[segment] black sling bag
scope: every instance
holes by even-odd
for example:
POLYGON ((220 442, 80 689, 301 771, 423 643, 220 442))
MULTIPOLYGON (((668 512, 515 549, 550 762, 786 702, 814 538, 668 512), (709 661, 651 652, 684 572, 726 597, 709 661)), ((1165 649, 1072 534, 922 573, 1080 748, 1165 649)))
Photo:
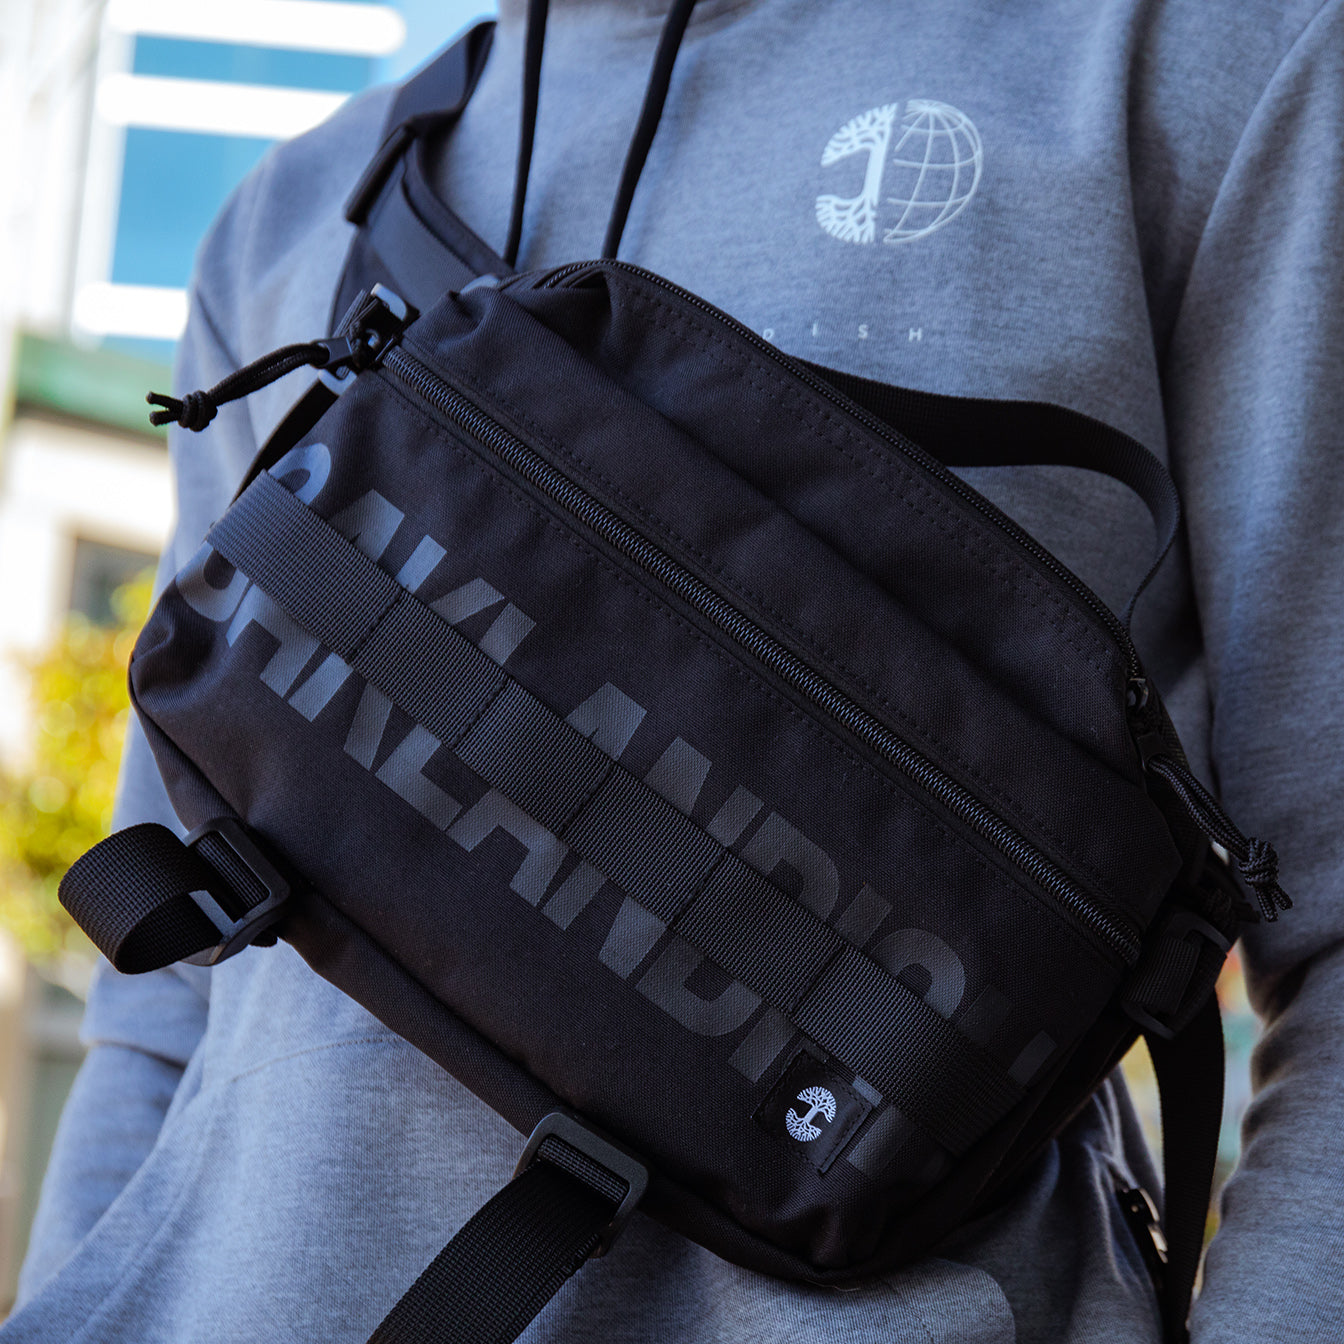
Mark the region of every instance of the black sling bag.
POLYGON ((533 0, 525 61, 523 133, 509 242, 497 256, 432 194, 426 147, 464 108, 489 51, 490 26, 477 27, 402 88, 382 146, 347 206, 357 232, 337 290, 335 336, 268 355, 209 391, 162 399, 160 418, 203 429, 217 406, 305 363, 322 371, 258 455, 235 499, 157 603, 131 660, 132 696, 187 836, 147 823, 113 834, 69 870, 61 899, 117 968, 136 973, 183 958, 207 964, 278 937, 530 1137, 513 1180, 462 1229, 373 1334, 376 1341, 510 1341, 638 1207, 733 1262, 771 1275, 842 1287, 912 1260, 1001 1198, 1143 1032, 1161 1085, 1167 1178, 1163 1224, 1143 1191, 1123 1193, 1160 1285, 1167 1338, 1181 1340, 1198 1262, 1221 1107, 1222 1047, 1213 982, 1244 919, 1238 871, 1270 920, 1287 907, 1271 846, 1243 836, 1194 777, 1121 617, 948 466, 1047 463, 1091 467, 1132 486, 1154 513, 1160 561, 1180 525, 1176 488, 1158 460, 1123 434, 1056 406, 932 397, 793 360, 696 296, 614 257, 693 0, 672 5, 600 261, 515 274, 547 6, 533 0))

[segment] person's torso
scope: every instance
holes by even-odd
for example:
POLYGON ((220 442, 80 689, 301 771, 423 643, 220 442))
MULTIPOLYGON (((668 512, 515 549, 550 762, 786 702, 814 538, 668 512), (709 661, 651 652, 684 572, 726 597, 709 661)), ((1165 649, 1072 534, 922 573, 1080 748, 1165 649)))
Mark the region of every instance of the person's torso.
MULTIPOLYGON (((1163 350, 1199 236, 1250 97, 1276 59, 1288 17, 1247 14, 1224 39, 1210 39, 1199 7, 1074 3, 1005 7, 980 1, 914 9, 865 0, 816 5, 797 0, 704 1, 679 54, 666 111, 635 199, 620 253, 716 303, 791 353, 869 377, 943 393, 1056 401, 1113 424, 1164 457, 1163 350)), ((361 1339, 445 1240, 508 1175, 520 1141, 494 1114, 283 949, 249 951, 213 973, 209 1028, 154 1154, 75 1256, 105 1289, 80 1338, 234 1340, 280 1325, 287 1339, 361 1339)), ((825 1292, 750 1275, 640 1218, 606 1260, 575 1278, 523 1338, 531 1340, 879 1342, 1138 1341, 1159 1337, 1151 1286, 1115 1198, 1116 1184, 1154 1180, 1123 1089, 1104 1087, 1010 1201, 927 1260, 856 1293, 825 1292)), ((661 20, 657 5, 557 4, 550 23, 520 268, 557 264, 597 254, 661 20)), ((245 241, 201 277, 242 358, 323 331, 347 240, 338 205, 376 144, 386 100, 376 95, 275 159, 245 241)), ((966 473, 1118 607, 1146 568, 1152 528, 1141 505, 1110 481, 1067 469, 966 473)), ((480 87, 440 151, 438 191, 496 249, 506 232, 517 126, 521 23, 512 3, 480 87)), ((1203 763, 1207 708, 1187 576, 1178 553, 1142 605, 1135 633, 1198 768, 1203 763)), ((184 528, 198 536, 225 504, 251 447, 239 440, 213 461, 181 461, 184 528)), ((255 398, 248 412, 258 441, 297 391, 293 378, 255 398)), ((39 1324, 47 1289, 25 1313, 39 1324)))

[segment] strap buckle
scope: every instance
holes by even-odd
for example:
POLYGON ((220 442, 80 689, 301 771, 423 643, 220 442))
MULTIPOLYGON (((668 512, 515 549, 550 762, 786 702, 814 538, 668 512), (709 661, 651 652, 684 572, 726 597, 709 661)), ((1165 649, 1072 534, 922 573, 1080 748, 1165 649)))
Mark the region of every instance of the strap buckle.
POLYGON ((1158 1295, 1164 1295, 1169 1253, 1168 1244, 1162 1228, 1160 1216, 1151 1197, 1143 1187, 1127 1187, 1124 1182, 1115 1178, 1116 1196, 1158 1295))
MULTIPOLYGON (((626 1187, 609 1223, 600 1232, 597 1244, 590 1253, 591 1258, 604 1255, 624 1228, 647 1189, 649 1173, 644 1163, 631 1152, 616 1144, 583 1121, 564 1112, 552 1112, 540 1121, 528 1139, 514 1173, 516 1179, 536 1161, 556 1161, 541 1150, 547 1141, 565 1145, 626 1187)), ((554 1162, 571 1175, 607 1195, 612 1192, 584 1173, 581 1162, 554 1162)))
POLYGON ((188 834, 184 842, 220 880, 204 890, 193 890, 189 896, 221 934, 218 943, 183 959, 193 965, 213 966, 243 950, 280 919, 292 888, 236 819, 223 816, 206 822, 188 834))
POLYGON ((1168 1041, 1182 1029, 1212 991, 1219 972, 1233 942, 1208 920, 1188 908, 1175 910, 1138 968, 1122 1006, 1126 1014, 1146 1031, 1168 1041))

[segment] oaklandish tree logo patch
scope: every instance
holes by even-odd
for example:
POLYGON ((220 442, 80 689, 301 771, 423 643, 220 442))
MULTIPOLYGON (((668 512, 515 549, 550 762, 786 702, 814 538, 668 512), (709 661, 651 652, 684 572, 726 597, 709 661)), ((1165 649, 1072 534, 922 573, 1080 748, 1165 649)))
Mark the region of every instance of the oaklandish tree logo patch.
POLYGON ((816 220, 827 233, 841 241, 863 245, 875 243, 880 224, 883 243, 895 245, 925 237, 953 219, 971 201, 981 178, 984 146, 970 117, 951 105, 928 99, 910 99, 901 117, 899 103, 885 104, 853 118, 830 139, 820 161, 824 169, 855 156, 864 158, 864 176, 856 195, 822 194, 815 199, 816 220))
POLYGON ((836 1100, 832 1092, 824 1087, 815 1086, 806 1088, 798 1094, 797 1100, 808 1108, 805 1114, 800 1116, 792 1107, 786 1114, 785 1125, 791 1137, 800 1142, 810 1142, 818 1138, 822 1132, 821 1128, 813 1123, 818 1116, 823 1117, 828 1124, 834 1121, 837 1109, 836 1100))
POLYGON ((825 1058, 800 1047, 753 1115, 757 1123, 781 1145, 781 1151, 808 1162, 823 1175, 844 1150, 872 1110, 872 1103, 825 1058))

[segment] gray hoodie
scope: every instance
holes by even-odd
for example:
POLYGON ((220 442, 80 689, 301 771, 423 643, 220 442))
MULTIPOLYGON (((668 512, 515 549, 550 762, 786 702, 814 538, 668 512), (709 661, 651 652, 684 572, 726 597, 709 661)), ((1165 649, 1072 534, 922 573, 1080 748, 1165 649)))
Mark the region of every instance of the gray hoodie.
MULTIPOLYGON (((1195 1342, 1344 1339, 1344 1186, 1336 1118, 1344 1109, 1344 699, 1337 688, 1344 659, 1344 168, 1344 1, 1250 0, 1214 7, 1191 0, 954 0, 904 7, 877 0, 703 0, 690 26, 621 251, 726 309, 795 354, 864 375, 937 392, 1058 401, 1122 428, 1170 461, 1187 505, 1187 533, 1140 610, 1135 633, 1196 763, 1249 832, 1274 836, 1297 909, 1245 940, 1253 1001, 1266 1020, 1241 1166, 1227 1188, 1194 1319, 1195 1342)), ((495 1115, 281 948, 249 951, 214 971, 98 976, 85 1025, 90 1051, 62 1124, 8 1341, 361 1341, 452 1232, 509 1176, 520 1141, 495 1115)), ((609 1256, 574 1279, 524 1336, 532 1341, 976 1343, 1157 1341, 1154 1297, 1113 1187, 1156 1180, 1122 1086, 1104 1086, 1006 1205, 921 1262, 855 1293, 785 1285, 735 1268, 642 1218, 609 1256)), ((205 386, 269 347, 322 334, 348 232, 339 205, 377 142, 389 94, 375 90, 267 159, 239 190, 202 246, 178 387, 205 386)), ((665 4, 557 1, 552 17, 521 266, 549 265, 596 253, 665 4)), ((1152 532, 1143 508, 1112 482, 1064 468, 966 473, 1118 606, 1144 568, 1152 532)), ((512 0, 476 99, 438 156, 441 194, 496 246, 505 234, 516 128, 522 0, 512 0)), ((174 440, 181 519, 163 574, 188 558, 267 431, 304 383, 299 374, 222 413, 205 437, 174 440)), ((119 823, 169 816, 153 765, 139 737, 128 748, 119 823)))

